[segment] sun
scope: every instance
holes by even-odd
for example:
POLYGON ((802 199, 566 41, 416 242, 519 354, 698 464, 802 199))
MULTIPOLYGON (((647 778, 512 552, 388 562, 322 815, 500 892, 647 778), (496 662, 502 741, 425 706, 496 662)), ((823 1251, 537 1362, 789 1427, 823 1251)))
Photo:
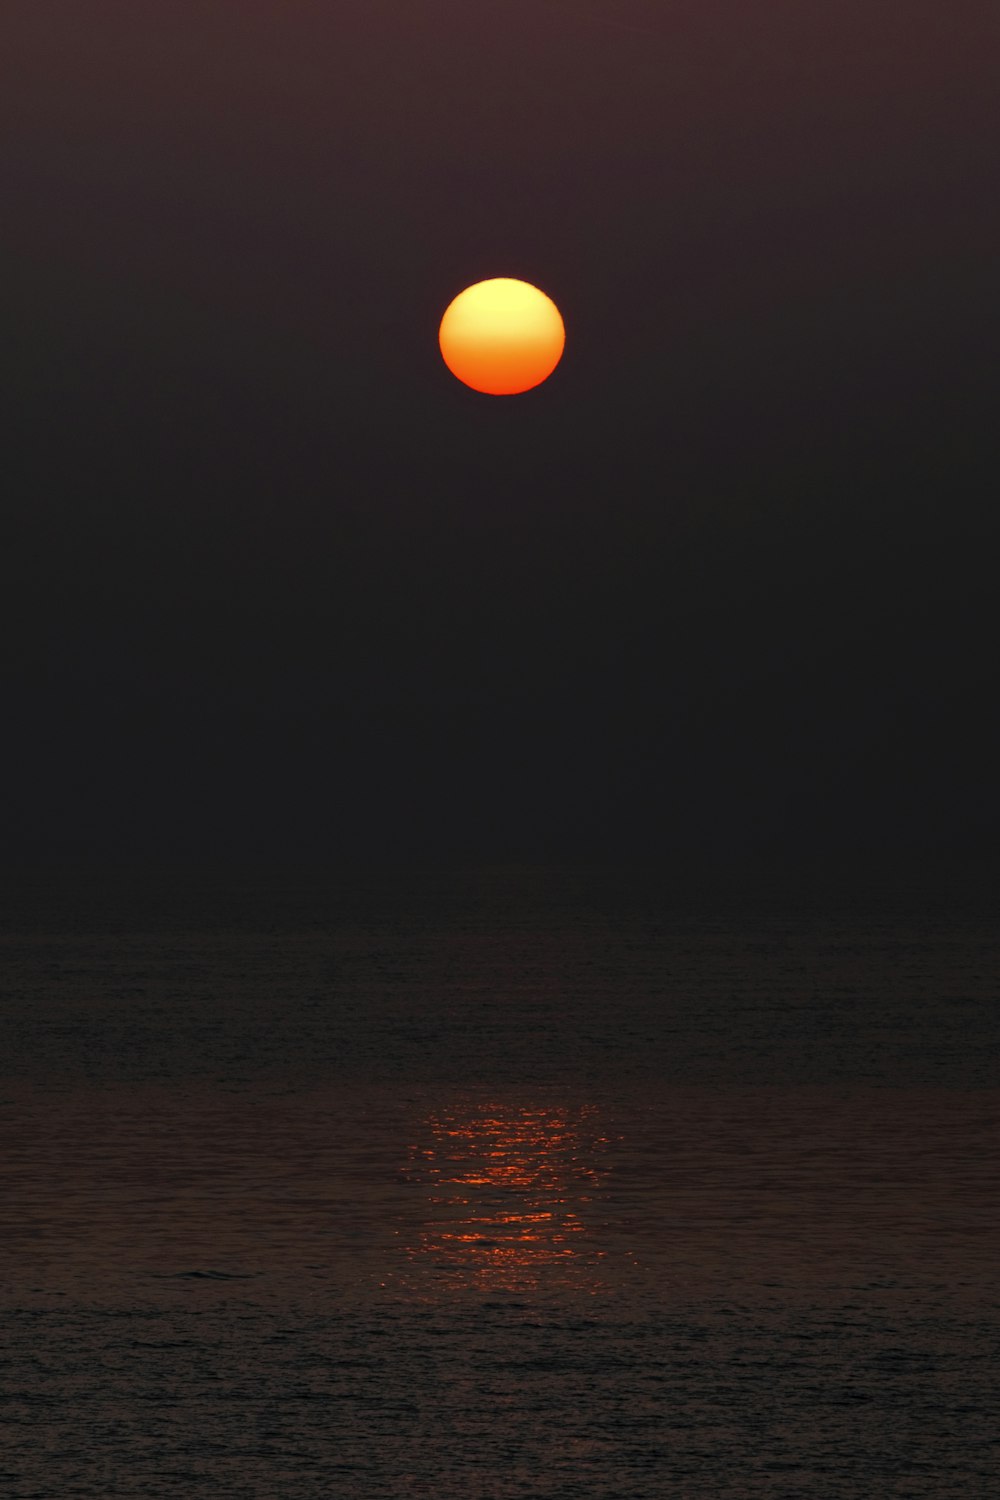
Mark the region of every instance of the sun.
POLYGON ((458 379, 476 391, 492 395, 512 395, 531 390, 547 379, 561 360, 565 343, 565 329, 559 310, 549 297, 528 282, 509 278, 495 278, 472 285, 455 297, 443 315, 439 335, 440 349, 446 365, 458 379))

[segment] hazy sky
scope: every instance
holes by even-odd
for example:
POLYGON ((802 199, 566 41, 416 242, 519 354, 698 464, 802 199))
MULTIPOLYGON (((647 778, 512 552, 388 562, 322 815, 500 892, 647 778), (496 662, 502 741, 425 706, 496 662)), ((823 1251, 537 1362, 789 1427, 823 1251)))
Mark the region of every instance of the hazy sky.
POLYGON ((14 852, 231 851, 516 854, 982 844, 1000 833, 995 655, 1000 167, 1000 24, 994 4, 872 0, 460 0, 5 0, 0 28, 1 352, 4 388, 5 846, 14 852), (554 296, 567 321, 567 355, 552 381, 527 397, 495 400, 470 393, 446 372, 435 345, 440 313, 461 287, 491 274, 526 277, 554 296))

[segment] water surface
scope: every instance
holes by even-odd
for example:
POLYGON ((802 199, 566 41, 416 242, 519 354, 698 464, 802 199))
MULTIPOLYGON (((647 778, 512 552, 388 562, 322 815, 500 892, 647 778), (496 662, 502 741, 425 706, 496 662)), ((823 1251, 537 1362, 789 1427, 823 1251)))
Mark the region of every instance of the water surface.
POLYGON ((20 880, 8 893, 2 1017, 2 1291, 6 1334, 4 1489, 15 1498, 114 1495, 545 1497, 988 1495, 996 1491, 997 1208, 997 933, 982 879, 961 887, 700 881, 608 872, 501 870, 299 877, 20 880))

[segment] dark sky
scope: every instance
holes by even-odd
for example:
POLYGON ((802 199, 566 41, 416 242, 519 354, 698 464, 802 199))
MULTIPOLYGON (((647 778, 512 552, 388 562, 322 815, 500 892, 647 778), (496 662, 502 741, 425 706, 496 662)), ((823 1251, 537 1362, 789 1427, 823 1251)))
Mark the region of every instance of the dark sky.
POLYGON ((996 684, 1000 219, 1000 19, 988 0, 396 0, 4 0, 0 34, 0 356, 3 374, 4 848, 21 856, 260 853, 504 857, 990 847, 1000 834, 1000 725, 996 684), (435 345, 440 314, 461 287, 489 275, 523 276, 554 296, 567 322, 567 356, 548 385, 519 399, 477 396, 448 375, 435 345))

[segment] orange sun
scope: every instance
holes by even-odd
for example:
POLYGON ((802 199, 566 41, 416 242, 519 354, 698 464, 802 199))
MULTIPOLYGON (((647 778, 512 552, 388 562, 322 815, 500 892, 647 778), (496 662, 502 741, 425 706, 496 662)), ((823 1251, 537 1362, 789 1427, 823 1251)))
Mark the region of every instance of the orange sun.
POLYGON ((552 300, 531 284, 510 278, 497 278, 477 283, 459 294, 448 307, 440 324, 439 342, 444 361, 455 376, 473 389, 491 395, 511 395, 530 390, 547 379, 561 359, 565 342, 565 331, 561 315, 552 300))

